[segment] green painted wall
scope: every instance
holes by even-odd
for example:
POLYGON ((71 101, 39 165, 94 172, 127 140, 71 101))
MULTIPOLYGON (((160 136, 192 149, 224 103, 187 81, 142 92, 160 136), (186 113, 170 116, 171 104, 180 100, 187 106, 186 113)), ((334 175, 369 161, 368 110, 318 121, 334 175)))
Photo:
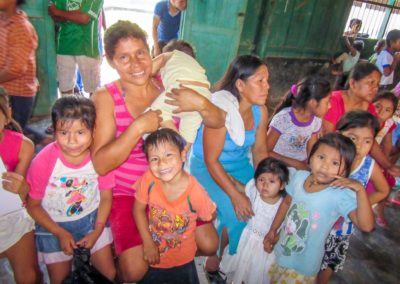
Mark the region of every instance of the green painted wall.
POLYGON ((353 1, 345 0, 266 0, 265 11, 264 17, 261 20, 261 25, 260 32, 257 43, 256 53, 263 57, 305 58, 322 59, 326 59, 330 57, 334 51, 340 47, 340 37, 344 29, 345 24, 353 1))

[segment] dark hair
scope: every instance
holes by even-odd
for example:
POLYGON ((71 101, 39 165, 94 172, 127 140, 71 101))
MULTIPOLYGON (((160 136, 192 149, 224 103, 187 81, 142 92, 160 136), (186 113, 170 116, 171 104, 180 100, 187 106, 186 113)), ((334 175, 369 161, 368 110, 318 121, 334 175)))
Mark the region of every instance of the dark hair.
POLYGON ((353 46, 357 51, 361 52, 363 50, 364 46, 364 41, 360 40, 355 40, 353 44, 353 46))
POLYGON ((147 36, 146 32, 135 23, 128 21, 123 21, 119 20, 118 22, 110 26, 106 31, 104 37, 104 43, 105 51, 107 58, 112 59, 115 54, 115 47, 121 39, 129 38, 133 38, 137 39, 142 40, 148 50, 150 49, 147 43, 147 36))
POLYGON ((175 50, 178 50, 183 52, 189 55, 194 58, 196 58, 195 52, 194 49, 191 44, 186 41, 174 39, 170 41, 163 47, 162 52, 171 52, 175 50))
POLYGON ((341 134, 332 132, 325 135, 319 139, 317 141, 313 146, 310 152, 308 160, 310 161, 312 157, 321 145, 324 144, 329 146, 335 149, 339 152, 340 158, 341 163, 343 158, 344 161, 345 171, 345 177, 348 177, 351 171, 351 166, 356 154, 356 148, 354 144, 350 138, 346 137, 341 134))
POLYGON ((3 127, 6 129, 7 129, 15 131, 21 133, 23 133, 23 131, 21 127, 18 123, 18 122, 13 119, 13 118, 9 116, 10 112, 9 114, 8 108, 10 107, 8 94, 4 88, 0 87, 0 110, 9 121, 10 122, 3 127))
POLYGON ((279 106, 275 109, 274 115, 281 111, 284 108, 292 106, 295 108, 299 108, 304 109, 307 107, 307 103, 312 99, 314 99, 318 102, 326 97, 330 94, 331 90, 330 84, 328 80, 319 75, 312 75, 303 79, 298 83, 297 83, 295 88, 290 89, 282 100, 279 106))
POLYGON ((387 47, 391 47, 391 43, 400 39, 400 30, 396 29, 392 29, 394 30, 389 31, 386 37, 386 45, 387 47))
POLYGON ((18 6, 18 7, 26 3, 26 0, 17 0, 16 2, 16 6, 18 6))
POLYGON ((379 48, 383 48, 385 46, 386 42, 386 40, 382 39, 380 40, 378 40, 374 47, 374 49, 379 48))
POLYGON ((340 132, 342 132, 350 129, 367 127, 372 129, 375 137, 378 132, 380 127, 380 126, 377 118, 370 113, 366 111, 360 110, 356 110, 348 112, 337 122, 336 126, 336 130, 340 132))
POLYGON ((381 73, 377 66, 374 64, 367 62, 360 62, 355 65, 350 72, 349 77, 349 79, 352 79, 356 81, 359 81, 363 79, 371 74, 375 71, 381 74, 381 73))
POLYGON ((82 96, 75 96, 71 95, 60 98, 54 103, 51 114, 53 127, 56 132, 58 122, 61 121, 63 122, 75 120, 80 120, 89 130, 93 131, 94 129, 96 117, 96 112, 95 107, 93 101, 89 99, 82 96))
POLYGON ((378 94, 373 100, 372 103, 374 103, 380 100, 385 99, 391 101, 393 105, 393 112, 395 112, 397 108, 399 100, 398 98, 393 92, 389 91, 383 91, 379 93, 378 94))
POLYGON ((354 25, 359 25, 361 28, 362 24, 362 20, 361 20, 357 18, 354 18, 350 20, 349 26, 350 28, 354 25))
POLYGON ((251 76, 254 75, 258 68, 263 65, 267 65, 258 57, 253 55, 242 55, 236 57, 231 63, 228 68, 226 72, 220 80, 216 82, 212 89, 213 92, 224 90, 231 92, 238 100, 240 100, 240 96, 239 92, 236 87, 236 83, 238 79, 245 81, 251 76))
POLYGON ((268 157, 259 162, 254 174, 254 179, 257 179, 261 174, 266 173, 270 173, 278 175, 279 178, 282 184, 285 183, 287 184, 289 179, 289 172, 287 167, 285 163, 281 161, 271 157, 268 157))
POLYGON ((170 143, 178 147, 180 153, 184 150, 186 143, 184 139, 180 134, 173 130, 168 128, 162 128, 152 133, 146 138, 143 146, 143 150, 146 155, 147 160, 148 158, 148 151, 150 146, 154 147, 158 147, 158 145, 159 145, 166 142, 170 143))

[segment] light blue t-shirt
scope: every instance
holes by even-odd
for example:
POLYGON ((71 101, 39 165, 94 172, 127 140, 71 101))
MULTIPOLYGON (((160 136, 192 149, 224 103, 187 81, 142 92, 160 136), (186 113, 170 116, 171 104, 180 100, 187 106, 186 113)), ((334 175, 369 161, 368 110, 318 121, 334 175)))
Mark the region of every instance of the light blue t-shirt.
POLYGON ((357 205, 355 192, 349 189, 342 189, 329 187, 319 192, 309 193, 304 190, 304 182, 311 172, 305 171, 297 171, 286 188, 287 193, 292 197, 292 202, 284 221, 280 234, 280 238, 278 242, 275 246, 275 250, 278 265, 284 267, 296 270, 300 274, 308 276, 315 276, 320 269, 321 263, 325 250, 325 241, 333 225, 340 216, 347 217, 350 212, 356 209, 357 205))

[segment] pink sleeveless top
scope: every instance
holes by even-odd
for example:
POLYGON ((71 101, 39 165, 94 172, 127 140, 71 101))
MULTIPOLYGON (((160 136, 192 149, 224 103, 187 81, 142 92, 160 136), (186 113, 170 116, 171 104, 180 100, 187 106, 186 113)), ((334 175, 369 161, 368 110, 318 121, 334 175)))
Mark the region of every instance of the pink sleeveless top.
POLYGON ((0 143, 0 156, 8 171, 14 171, 19 161, 19 154, 21 147, 23 136, 21 133, 5 129, 4 128, 3 133, 3 137, 0 143))
MULTIPOLYGON (((113 196, 122 195, 126 195, 133 196, 135 191, 132 186, 144 173, 148 168, 148 163, 145 154, 142 149, 143 144, 144 142, 142 138, 141 138, 131 152, 127 160, 114 170, 115 178, 115 187, 113 190, 113 196)), ((105 86, 112 97, 114 102, 114 106, 116 129, 116 137, 119 137, 128 127, 135 120, 129 112, 126 106, 125 101, 118 88, 115 82, 105 85, 105 86)))

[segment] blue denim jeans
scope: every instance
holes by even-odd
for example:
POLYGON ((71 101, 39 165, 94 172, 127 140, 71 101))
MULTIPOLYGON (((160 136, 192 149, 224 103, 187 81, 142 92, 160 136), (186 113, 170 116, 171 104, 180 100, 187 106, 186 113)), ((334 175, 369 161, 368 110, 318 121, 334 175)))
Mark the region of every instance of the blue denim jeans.
MULTIPOLYGON (((96 221, 97 215, 97 210, 80 219, 75 221, 65 222, 57 222, 58 225, 73 235, 75 241, 79 241, 81 239, 93 230, 96 221)), ((44 253, 49 253, 62 251, 58 238, 54 235, 41 226, 37 224, 36 225, 35 233, 36 237, 36 243, 38 251, 44 253)))

